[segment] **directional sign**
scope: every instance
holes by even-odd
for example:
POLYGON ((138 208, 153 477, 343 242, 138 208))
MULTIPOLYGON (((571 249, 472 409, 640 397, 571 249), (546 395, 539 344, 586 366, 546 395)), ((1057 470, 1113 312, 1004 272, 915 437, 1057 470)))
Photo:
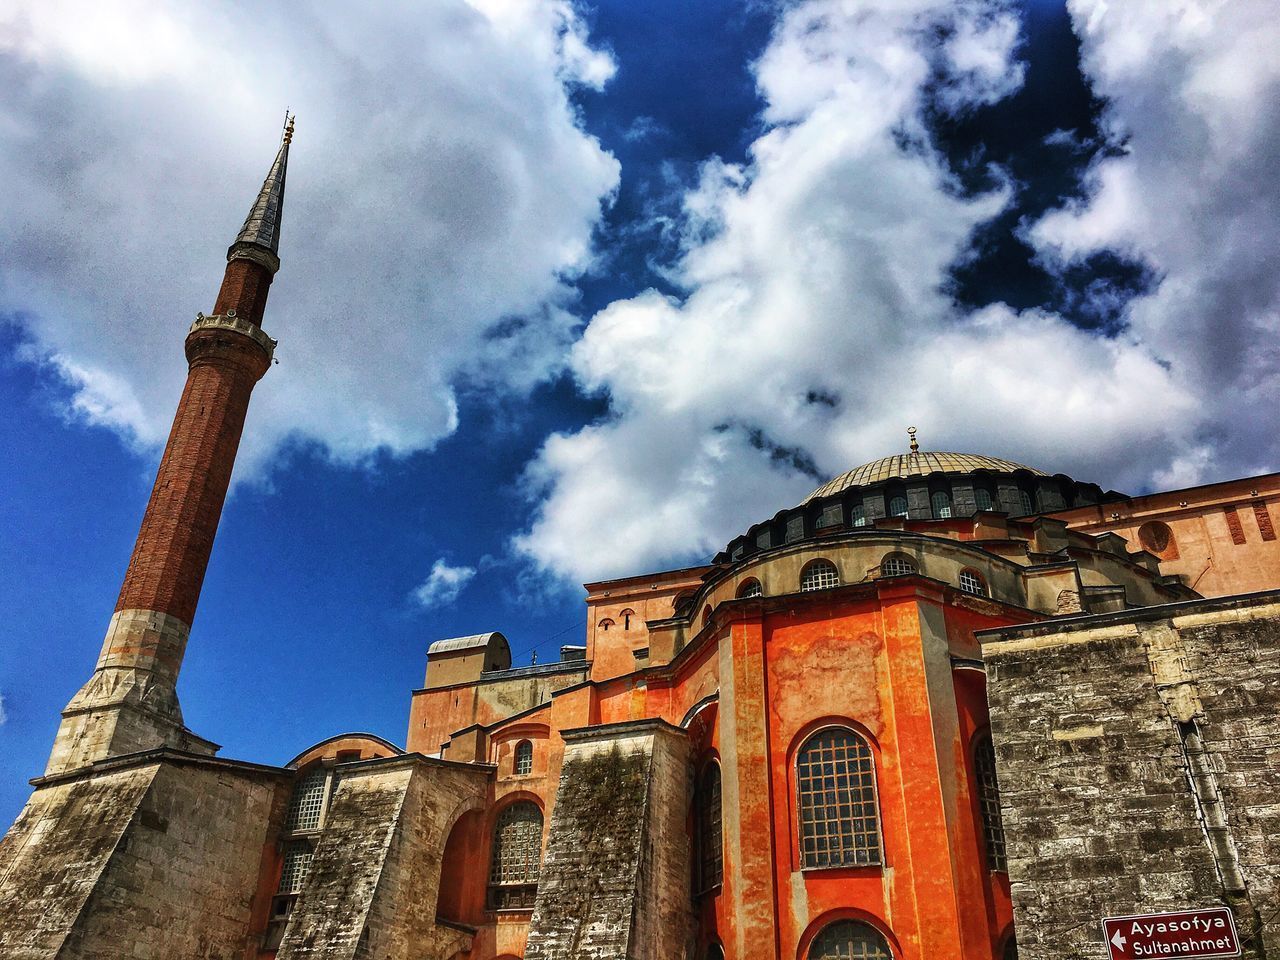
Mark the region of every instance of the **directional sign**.
POLYGON ((1232 912, 1225 906, 1166 913, 1111 917, 1103 919, 1103 932, 1112 960, 1137 960, 1172 957, 1196 959, 1239 957, 1241 950, 1232 912))

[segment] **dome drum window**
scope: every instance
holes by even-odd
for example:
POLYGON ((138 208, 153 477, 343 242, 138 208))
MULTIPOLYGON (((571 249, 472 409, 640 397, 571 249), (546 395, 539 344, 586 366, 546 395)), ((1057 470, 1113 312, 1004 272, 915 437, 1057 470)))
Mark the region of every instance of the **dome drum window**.
POLYGON ((889 554, 882 559, 880 566, 880 576, 889 577, 912 575, 918 573, 916 565, 912 559, 902 554, 889 554))
POLYGON ((808 592, 829 589, 839 586, 841 582, 837 568, 831 561, 823 559, 813 561, 805 567, 801 574, 800 585, 800 592, 808 592))
POLYGON ((762 596, 763 591, 760 582, 756 579, 752 578, 744 582, 739 588, 737 594, 737 598, 752 598, 762 596))
POLYGON ((950 494, 944 491, 939 490, 932 493, 930 498, 931 510, 934 519, 942 519, 951 518, 953 514, 952 507, 952 500, 950 494))

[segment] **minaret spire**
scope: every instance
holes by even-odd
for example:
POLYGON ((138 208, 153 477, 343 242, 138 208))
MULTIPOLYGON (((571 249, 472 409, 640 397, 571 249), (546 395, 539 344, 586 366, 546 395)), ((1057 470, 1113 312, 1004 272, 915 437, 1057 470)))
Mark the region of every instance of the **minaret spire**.
POLYGON ((189 372, 96 669, 65 710, 46 772, 52 775, 110 757, 162 747, 212 754, 218 747, 185 728, 176 692, 176 683, 229 484, 253 386, 270 367, 276 342, 260 328, 271 280, 279 268, 278 245, 289 147, 293 131, 293 117, 288 117, 279 151, 241 232, 231 246, 213 316, 198 314, 185 339, 189 372))

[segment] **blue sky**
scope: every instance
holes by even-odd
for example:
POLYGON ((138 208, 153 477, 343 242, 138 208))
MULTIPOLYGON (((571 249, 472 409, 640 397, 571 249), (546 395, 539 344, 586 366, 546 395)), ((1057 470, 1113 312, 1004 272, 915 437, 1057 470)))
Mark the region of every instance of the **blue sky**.
POLYGON ((911 422, 928 448, 990 452, 1135 492, 1275 469, 1277 403, 1277 56, 1262 5, 944 2, 869 0, 829 3, 447 2, 388 6, 360 18, 324 3, 266 15, 250 4, 124 6, 86 16, 69 3, 0 3, 0 180, 11 185, 0 207, 0 553, 0 820, 15 815, 46 758, 60 709, 89 674, 116 595, 183 376, 181 341, 191 316, 212 306, 226 250, 270 161, 284 105, 299 112, 277 279, 265 322, 282 359, 258 387, 179 687, 188 724, 238 758, 281 763, 315 740, 353 728, 400 740, 431 639, 500 628, 522 663, 584 636, 580 582, 702 560, 745 526, 800 498, 820 479, 899 448, 911 422), (235 79, 195 66, 231 57, 250 65, 235 79))

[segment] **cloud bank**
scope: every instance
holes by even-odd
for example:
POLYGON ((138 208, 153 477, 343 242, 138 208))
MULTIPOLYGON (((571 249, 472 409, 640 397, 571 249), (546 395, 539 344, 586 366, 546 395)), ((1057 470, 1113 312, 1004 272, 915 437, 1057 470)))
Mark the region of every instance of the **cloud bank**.
POLYGON ((610 57, 592 48, 570 0, 448 0, 326 8, 323 17, 292 7, 135 2, 96 6, 58 0, 0 2, 0 87, 0 315, 17 316, 31 342, 28 355, 50 365, 71 385, 74 411, 151 449, 164 440, 184 373, 182 338, 195 312, 212 308, 224 255, 270 164, 286 104, 298 114, 282 234, 282 261, 265 327, 281 341, 279 369, 256 392, 237 473, 252 476, 290 438, 316 443, 339 461, 359 461, 380 450, 400 455, 430 446, 457 425, 452 381, 462 371, 520 391, 560 368, 573 332, 573 279, 592 264, 591 233, 618 182, 618 164, 581 127, 568 96, 574 84, 600 88, 616 69, 610 57))
POLYGON ((514 546, 548 575, 582 581, 708 556, 747 525, 795 502, 824 478, 905 447, 905 427, 918 424, 926 448, 981 451, 1124 489, 1221 477, 1275 466, 1275 277, 1276 181, 1262 169, 1276 154, 1275 52, 1266 45, 1262 5, 1073 2, 1087 76, 1110 102, 1105 119, 1117 146, 1093 167, 1089 200, 1025 228, 1051 270, 1062 271, 1094 250, 1111 250, 1154 267, 1159 286, 1129 307, 1126 328, 1114 337, 1079 329, 1053 313, 995 305, 965 313, 947 295, 950 270, 971 255, 973 230, 1013 202, 1017 184, 966 196, 931 142, 925 110, 967 111, 1018 89, 1017 16, 1003 3, 853 0, 787 5, 755 70, 767 127, 742 167, 711 160, 684 201, 683 253, 671 272, 683 294, 674 300, 651 290, 600 310, 572 351, 572 368, 583 388, 609 397, 608 419, 549 439, 527 475, 538 513, 514 546))

